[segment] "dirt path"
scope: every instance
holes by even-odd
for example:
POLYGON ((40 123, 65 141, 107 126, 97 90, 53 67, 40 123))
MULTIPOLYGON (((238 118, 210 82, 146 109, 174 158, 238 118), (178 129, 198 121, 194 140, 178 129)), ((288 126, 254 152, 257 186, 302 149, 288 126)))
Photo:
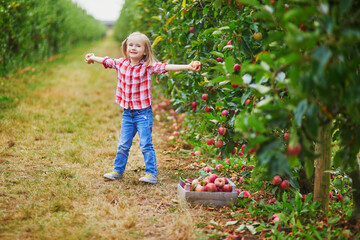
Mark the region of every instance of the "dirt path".
MULTIPOLYGON (((113 40, 107 40, 89 47, 78 49, 73 53, 56 61, 51 68, 26 78, 35 89, 13 109, 7 111, 4 118, 0 120, 0 181, 0 239, 167 239, 205 239, 204 234, 196 229, 196 225, 212 218, 212 213, 203 211, 198 207, 190 207, 177 199, 176 188, 178 180, 177 172, 190 164, 190 160, 180 155, 169 155, 168 133, 161 123, 155 121, 153 138, 158 160, 159 183, 155 185, 140 184, 138 180, 144 173, 144 161, 136 138, 134 142, 124 178, 119 181, 104 181, 101 175, 112 170, 120 129, 121 115, 120 108, 114 103, 115 85, 115 70, 105 70, 101 65, 87 65, 82 61, 86 52, 93 52, 100 56, 119 57, 119 48, 113 40)), ((12 80, 17 80, 15 75, 12 80)))

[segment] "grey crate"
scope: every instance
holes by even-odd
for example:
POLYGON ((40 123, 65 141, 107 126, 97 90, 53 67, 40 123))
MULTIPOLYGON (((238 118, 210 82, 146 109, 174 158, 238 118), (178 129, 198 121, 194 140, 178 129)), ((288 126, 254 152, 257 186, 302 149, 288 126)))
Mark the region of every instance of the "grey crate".
POLYGON ((235 190, 236 188, 235 184, 228 179, 227 179, 229 183, 232 187, 232 192, 200 192, 190 191, 190 184, 187 184, 180 179, 179 183, 177 187, 178 196, 183 199, 192 204, 204 204, 211 205, 217 207, 226 206, 230 206, 230 203, 236 204, 237 200, 238 194, 235 190), (187 186, 187 190, 183 189, 186 184, 187 186))

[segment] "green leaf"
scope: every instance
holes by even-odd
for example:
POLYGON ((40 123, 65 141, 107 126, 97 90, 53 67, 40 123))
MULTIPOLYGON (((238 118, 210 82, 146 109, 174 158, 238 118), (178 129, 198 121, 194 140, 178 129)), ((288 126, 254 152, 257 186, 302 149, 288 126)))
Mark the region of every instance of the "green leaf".
POLYGON ((328 220, 329 225, 330 224, 334 224, 340 221, 342 219, 339 217, 335 217, 328 220))
POLYGON ((331 50, 326 46, 324 45, 322 45, 315 50, 312 55, 314 59, 318 61, 319 63, 319 67, 318 72, 320 73, 324 68, 326 64, 329 60, 331 58, 332 54, 331 50))
POLYGON ((307 99, 305 99, 299 103, 296 109, 295 113, 295 117, 297 124, 300 127, 301 126, 302 118, 305 113, 307 109, 308 105, 307 99))
POLYGON ((211 54, 216 56, 219 57, 224 58, 224 54, 216 51, 209 52, 211 53, 211 54))
POLYGON ((246 225, 245 224, 241 224, 236 230, 236 231, 240 232, 246 229, 246 225))
POLYGON ((235 0, 242 3, 246 5, 255 6, 253 7, 261 6, 259 2, 260 1, 254 0, 235 0))
POLYGON ((352 0, 341 0, 340 3, 340 14, 343 15, 347 13, 351 8, 352 4, 352 0))
POLYGON ((236 224, 240 221, 237 220, 235 221, 230 221, 226 222, 225 226, 231 226, 236 224))
POLYGON ((246 228, 250 231, 252 235, 255 235, 257 232, 253 226, 251 225, 246 225, 246 228))
POLYGON ((270 87, 259 84, 250 84, 249 87, 255 89, 262 94, 264 94, 268 93, 271 89, 270 87))
POLYGON ((231 56, 225 59, 225 67, 227 72, 230 73, 234 72, 233 68, 234 68, 235 61, 233 57, 231 56))

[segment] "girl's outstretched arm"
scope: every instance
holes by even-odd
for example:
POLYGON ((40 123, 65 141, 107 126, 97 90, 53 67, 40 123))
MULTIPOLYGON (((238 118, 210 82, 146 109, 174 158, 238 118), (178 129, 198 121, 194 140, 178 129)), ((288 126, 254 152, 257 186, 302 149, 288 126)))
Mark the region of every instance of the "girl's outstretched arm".
POLYGON ((103 63, 104 59, 103 57, 98 57, 93 54, 93 53, 89 53, 85 55, 85 62, 89 64, 93 64, 95 62, 99 63, 103 63))
POLYGON ((190 64, 186 65, 168 64, 165 66, 165 70, 168 71, 177 71, 188 70, 195 71, 199 72, 201 69, 201 62, 197 61, 192 61, 190 64))

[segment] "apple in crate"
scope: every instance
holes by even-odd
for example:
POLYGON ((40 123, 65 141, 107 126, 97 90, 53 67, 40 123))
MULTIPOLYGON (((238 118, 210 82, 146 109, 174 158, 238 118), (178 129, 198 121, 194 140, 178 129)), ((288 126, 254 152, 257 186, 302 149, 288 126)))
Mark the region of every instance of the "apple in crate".
POLYGON ((208 192, 216 192, 217 190, 216 185, 213 183, 207 183, 207 185, 205 186, 208 192))
POLYGON ((218 177, 216 174, 211 174, 209 177, 209 179, 210 183, 214 183, 215 181, 218 177))
POLYGON ((222 178, 216 178, 214 182, 216 186, 216 187, 221 188, 225 185, 225 180, 222 178))
POLYGON ((223 191, 226 192, 232 192, 232 186, 229 184, 225 184, 223 187, 223 191))

